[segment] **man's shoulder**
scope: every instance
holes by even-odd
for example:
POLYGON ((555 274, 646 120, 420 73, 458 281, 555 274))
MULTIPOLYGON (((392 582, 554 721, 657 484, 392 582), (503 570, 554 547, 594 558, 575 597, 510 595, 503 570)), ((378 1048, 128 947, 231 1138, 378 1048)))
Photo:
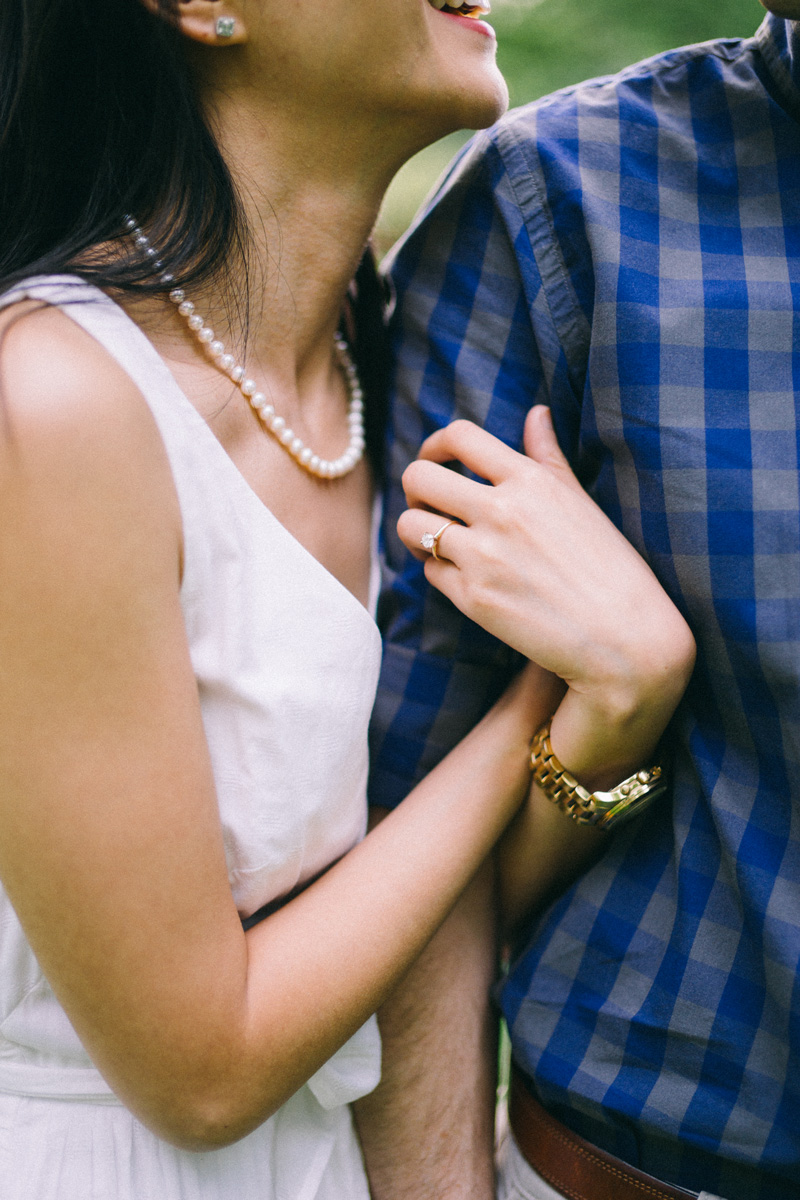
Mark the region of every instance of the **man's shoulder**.
MULTIPOLYGON (((685 46, 658 54, 633 64, 614 74, 598 76, 564 88, 508 112, 484 136, 484 147, 498 146, 501 150, 508 139, 536 138, 564 123, 584 117, 606 118, 617 122, 635 118, 643 119, 648 100, 662 112, 668 110, 673 119, 680 116, 675 107, 688 94, 699 95, 710 89, 724 87, 735 70, 740 87, 742 60, 752 56, 755 46, 755 38, 716 40, 685 46)), ((687 121, 691 120, 688 110, 685 115, 687 121)), ((758 82, 754 71, 753 82, 758 82)))

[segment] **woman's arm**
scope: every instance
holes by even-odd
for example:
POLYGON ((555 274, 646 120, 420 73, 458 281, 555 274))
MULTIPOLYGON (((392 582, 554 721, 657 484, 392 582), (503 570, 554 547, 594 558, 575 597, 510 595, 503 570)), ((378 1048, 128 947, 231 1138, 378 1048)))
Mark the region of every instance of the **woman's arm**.
MULTIPOLYGON (((559 760, 589 790, 610 788, 652 761, 659 740, 687 684, 694 662, 694 641, 687 624, 642 558, 578 484, 557 444, 547 408, 532 408, 525 426, 526 458, 470 422, 458 421, 429 438, 403 477, 409 506, 397 528, 407 547, 425 561, 426 577, 471 618, 543 668, 539 693, 554 714, 550 741, 559 760), (443 516, 458 519, 440 538, 438 560, 420 551, 421 536, 441 526, 443 516), (448 470, 444 464, 457 461, 488 483, 480 483, 448 470)), ((566 883, 600 848, 604 834, 578 826, 534 787, 503 840, 500 851, 501 891, 507 921, 514 922, 558 885, 566 883)))
POLYGON ((43 969, 97 1066, 131 1109, 160 1135, 187 1147, 222 1145, 241 1137, 275 1111, 377 1007, 429 939, 517 808, 527 785, 527 744, 533 728, 547 715, 533 667, 395 813, 312 887, 245 936, 230 894, 213 781, 179 600, 180 517, 165 453, 150 413, 130 380, 97 344, 60 313, 46 309, 6 330, 2 359, 3 426, 0 441, 0 875, 43 969))
POLYGON ((95 342, 58 311, 44 309, 7 328, 2 348, 2 428, 0 432, 0 876, 41 965, 93 1060, 122 1099, 156 1132, 180 1145, 199 1148, 233 1142, 272 1114, 374 1011, 432 935, 516 809, 527 786, 527 741, 541 715, 534 676, 524 678, 399 810, 301 896, 245 935, 231 897, 213 782, 179 601, 180 517, 166 456, 151 415, 131 381, 95 342))

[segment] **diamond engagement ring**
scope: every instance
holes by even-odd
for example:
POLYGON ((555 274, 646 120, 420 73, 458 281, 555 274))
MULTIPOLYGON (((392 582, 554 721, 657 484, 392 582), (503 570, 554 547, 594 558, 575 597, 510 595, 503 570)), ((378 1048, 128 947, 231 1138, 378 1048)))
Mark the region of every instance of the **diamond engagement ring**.
POLYGON ((454 520, 447 520, 439 529, 436 533, 431 533, 427 532, 422 535, 420 542, 422 548, 430 553, 433 559, 440 561, 439 548, 439 542, 442 535, 447 528, 456 523, 454 520))

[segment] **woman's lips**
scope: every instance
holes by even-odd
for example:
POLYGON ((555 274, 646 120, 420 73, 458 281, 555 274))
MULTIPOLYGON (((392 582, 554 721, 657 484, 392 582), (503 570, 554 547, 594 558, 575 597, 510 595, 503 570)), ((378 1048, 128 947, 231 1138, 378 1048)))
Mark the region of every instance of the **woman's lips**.
POLYGON ((459 6, 450 4, 445 0, 428 0, 429 4, 442 14, 469 25, 474 30, 492 38, 496 37, 494 30, 481 19, 491 11, 489 0, 478 0, 474 3, 464 3, 459 6))

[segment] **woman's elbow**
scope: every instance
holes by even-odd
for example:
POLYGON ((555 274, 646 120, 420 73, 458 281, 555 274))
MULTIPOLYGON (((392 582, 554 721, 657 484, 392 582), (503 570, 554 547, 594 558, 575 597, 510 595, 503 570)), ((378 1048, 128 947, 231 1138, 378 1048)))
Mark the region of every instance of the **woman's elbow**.
POLYGON ((201 1152, 224 1148, 242 1139, 271 1117, 289 1096, 275 1094, 268 1086, 246 1091, 230 1080, 214 1086, 185 1085, 169 1089, 160 1096, 145 1103, 130 1103, 135 1115, 158 1137, 182 1150, 201 1152))

